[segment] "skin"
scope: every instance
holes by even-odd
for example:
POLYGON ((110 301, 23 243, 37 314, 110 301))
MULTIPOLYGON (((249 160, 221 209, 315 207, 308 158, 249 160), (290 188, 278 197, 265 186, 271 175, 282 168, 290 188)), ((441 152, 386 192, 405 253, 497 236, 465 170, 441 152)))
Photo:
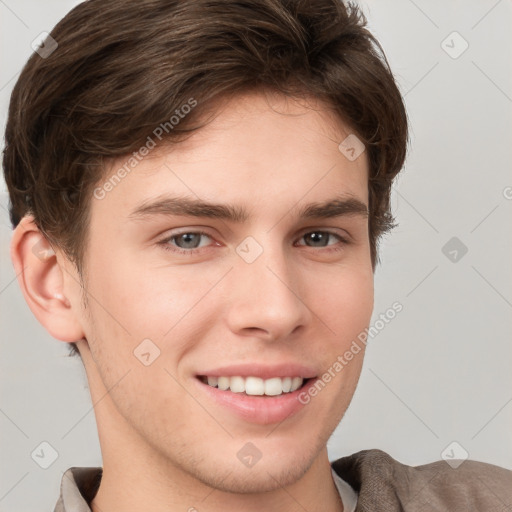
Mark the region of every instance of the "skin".
MULTIPOLYGON (((342 511, 343 507, 333 481, 326 445, 351 401, 362 368, 364 348, 301 411, 278 424, 258 425, 241 419, 226 408, 210 402, 194 381, 195 375, 208 368, 243 362, 274 364, 289 361, 304 363, 324 373, 370 323, 373 306, 373 281, 367 217, 358 215, 299 220, 298 209, 307 203, 328 201, 338 195, 355 198, 368 205, 368 164, 365 153, 351 162, 338 149, 338 144, 351 132, 325 105, 310 97, 309 102, 254 92, 226 101, 214 120, 180 145, 156 148, 103 199, 92 198, 90 229, 85 264, 87 309, 83 307, 78 273, 60 250, 42 261, 30 249, 42 238, 30 216, 25 217, 13 234, 11 254, 26 301, 43 326, 58 340, 78 343, 86 370, 99 433, 104 471, 100 488, 92 504, 93 511, 189 510, 208 511, 342 511), (242 224, 216 219, 161 215, 135 220, 128 215, 139 203, 165 193, 244 207, 252 217, 242 224), (187 255, 165 250, 160 240, 199 228, 206 232, 194 252, 187 255), (263 253, 249 265, 234 250, 249 235, 262 246, 263 253), (147 367, 132 352, 147 337, 159 348, 160 356, 147 367), (249 441, 261 451, 261 459, 251 468, 241 463, 236 453, 249 441), (304 234, 323 232, 328 244, 318 245, 304 234), (336 234, 350 239, 343 244, 336 234)), ((179 250, 180 239, 173 239, 166 246, 179 250)), ((112 173, 125 163, 121 160, 112 164, 112 173)))

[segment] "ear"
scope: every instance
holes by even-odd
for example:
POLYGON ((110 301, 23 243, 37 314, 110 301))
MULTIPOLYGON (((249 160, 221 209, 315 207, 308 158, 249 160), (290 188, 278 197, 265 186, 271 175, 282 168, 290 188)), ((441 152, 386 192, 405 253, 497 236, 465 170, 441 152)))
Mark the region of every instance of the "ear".
POLYGON ((11 241, 10 253, 20 287, 26 301, 32 312, 53 338, 67 342, 73 342, 84 338, 84 332, 80 322, 80 312, 76 310, 80 303, 80 286, 76 279, 64 279, 63 272, 70 272, 64 264, 70 260, 66 260, 59 251, 59 260, 51 245, 38 229, 31 215, 27 215, 20 222, 14 231, 11 241), (69 289, 64 289, 65 280, 69 289))

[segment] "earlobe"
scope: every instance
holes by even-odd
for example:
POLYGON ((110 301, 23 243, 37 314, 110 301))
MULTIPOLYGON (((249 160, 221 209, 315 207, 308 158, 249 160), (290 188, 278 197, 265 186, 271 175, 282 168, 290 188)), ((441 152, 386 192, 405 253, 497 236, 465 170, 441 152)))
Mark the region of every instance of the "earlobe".
POLYGON ((54 338, 67 342, 74 342, 84 337, 84 332, 79 320, 79 312, 72 307, 72 302, 80 304, 80 301, 69 300, 72 295, 80 292, 80 288, 64 290, 63 272, 67 271, 62 267, 51 245, 37 227, 32 216, 25 216, 20 222, 14 231, 11 242, 11 257, 15 270, 20 288, 29 307, 38 320, 54 338))

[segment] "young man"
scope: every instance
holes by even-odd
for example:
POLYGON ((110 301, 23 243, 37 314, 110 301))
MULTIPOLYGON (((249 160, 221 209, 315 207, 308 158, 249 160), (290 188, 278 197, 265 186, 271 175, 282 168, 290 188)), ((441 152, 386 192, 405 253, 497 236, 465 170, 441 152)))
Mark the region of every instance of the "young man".
POLYGON ((103 468, 70 468, 64 475, 56 511, 296 511, 503 510, 512 503, 511 472, 488 464, 466 461, 455 469, 442 461, 417 468, 402 465, 380 450, 367 450, 329 463, 326 444, 350 404, 361 371, 365 342, 345 357, 369 325, 373 307, 373 273, 378 260, 378 238, 393 226, 389 198, 392 182, 404 163, 408 126, 403 102, 383 54, 358 9, 335 0, 295 1, 128 0, 90 1, 80 4, 57 25, 38 54, 32 56, 13 90, 6 133, 4 169, 11 200, 12 258, 26 302, 51 335, 78 350, 87 373, 103 457, 103 468))

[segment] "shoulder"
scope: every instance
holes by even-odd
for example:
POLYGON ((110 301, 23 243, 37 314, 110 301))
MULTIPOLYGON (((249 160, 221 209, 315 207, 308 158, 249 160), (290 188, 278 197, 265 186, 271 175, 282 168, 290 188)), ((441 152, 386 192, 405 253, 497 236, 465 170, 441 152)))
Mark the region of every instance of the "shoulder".
POLYGON ((454 512, 472 510, 508 510, 512 505, 512 471, 491 464, 467 460, 451 465, 442 460, 418 466, 409 466, 399 462, 381 450, 373 449, 359 452, 332 462, 332 467, 337 474, 351 485, 359 494, 358 511, 370 510, 380 504, 379 510, 400 511, 404 510, 417 511, 436 511, 449 510, 454 512))

